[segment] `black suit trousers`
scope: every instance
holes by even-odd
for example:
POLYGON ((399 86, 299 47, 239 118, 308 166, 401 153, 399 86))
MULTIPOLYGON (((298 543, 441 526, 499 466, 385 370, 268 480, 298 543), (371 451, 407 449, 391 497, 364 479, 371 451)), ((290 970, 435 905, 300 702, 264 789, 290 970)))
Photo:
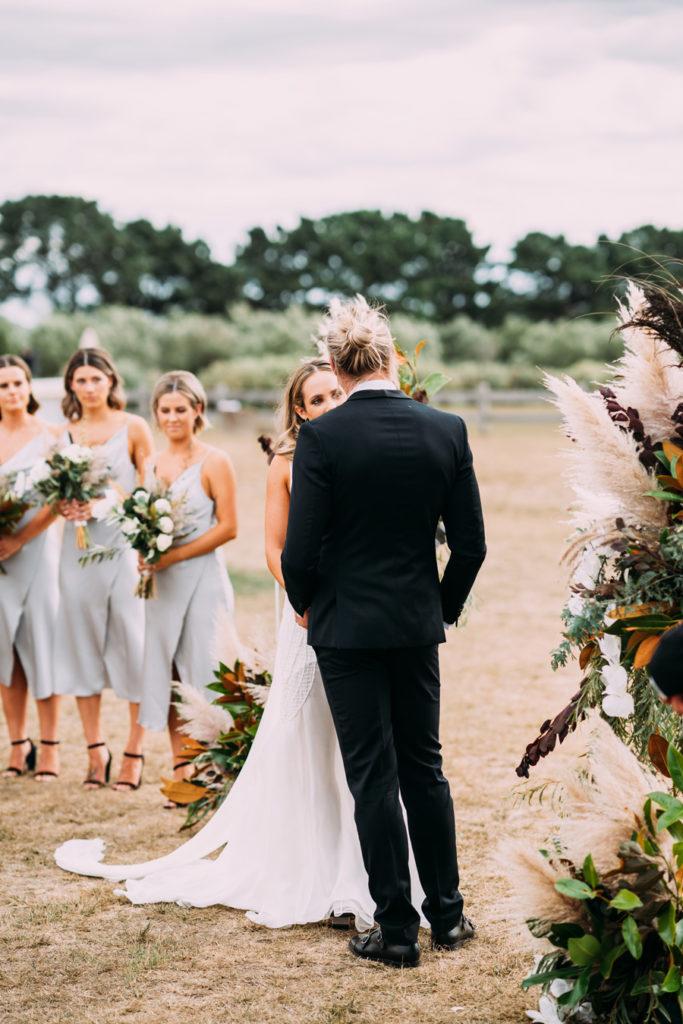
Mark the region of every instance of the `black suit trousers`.
POLYGON ((355 817, 372 898, 376 904, 376 920, 388 942, 405 943, 416 941, 420 918, 411 901, 407 835, 398 793, 403 800, 419 877, 426 896, 422 910, 435 931, 447 931, 460 921, 463 903, 459 888, 454 812, 448 783, 443 774, 439 730, 440 691, 438 646, 377 650, 316 647, 316 653, 341 749, 347 779, 355 804, 355 817))

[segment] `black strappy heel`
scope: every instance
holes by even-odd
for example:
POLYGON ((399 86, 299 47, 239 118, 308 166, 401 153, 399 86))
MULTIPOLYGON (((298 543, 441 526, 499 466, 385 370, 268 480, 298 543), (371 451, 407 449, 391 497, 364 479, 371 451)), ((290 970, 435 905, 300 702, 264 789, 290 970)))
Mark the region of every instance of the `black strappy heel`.
POLYGON ((125 787, 133 791, 134 791, 140 788, 142 781, 145 758, 143 754, 124 752, 122 756, 132 759, 137 759, 142 762, 140 774, 138 781, 135 783, 123 780, 118 780, 114 783, 112 788, 116 790, 125 787))
MULTIPOLYGON (((102 788, 109 784, 112 760, 111 752, 107 749, 108 758, 105 764, 103 781, 88 775, 82 784, 85 786, 89 786, 97 788, 102 788)), ((102 742, 87 745, 88 750, 94 749, 100 747, 106 747, 106 743, 102 742)))
POLYGON ((35 770, 37 751, 35 746, 30 738, 26 738, 19 740, 11 741, 11 746, 20 746, 29 743, 30 747, 24 761, 24 769, 19 769, 9 765, 3 772, 3 777, 20 777, 27 773, 35 770))
MULTIPOLYGON (((35 779, 38 781, 44 778, 58 778, 60 773, 49 770, 41 770, 36 772, 35 779)), ((41 739, 39 744, 47 746, 58 746, 61 741, 57 740, 47 740, 41 739)))
MULTIPOLYGON (((163 804, 163 809, 173 810, 183 806, 174 801, 169 798, 166 803, 163 804)), ((174 772, 180 768, 193 764, 191 760, 183 760, 173 765, 173 770, 174 772)))

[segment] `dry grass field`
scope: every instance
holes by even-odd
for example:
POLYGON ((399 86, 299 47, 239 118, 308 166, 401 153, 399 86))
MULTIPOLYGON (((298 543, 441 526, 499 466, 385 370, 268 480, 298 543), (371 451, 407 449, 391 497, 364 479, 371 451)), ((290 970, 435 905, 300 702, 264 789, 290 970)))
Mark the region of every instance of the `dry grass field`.
MULTIPOLYGON (((180 813, 164 811, 157 784, 168 763, 165 737, 150 735, 144 786, 138 793, 86 792, 80 786, 86 762, 75 706, 67 700, 63 713, 62 777, 55 785, 37 785, 32 779, 0 780, 0 931, 4 948, 0 965, 0 1019, 7 1024, 230 1024, 237 1021, 308 1024, 414 1024, 499 1024, 525 1021, 524 1009, 537 997, 521 993, 519 983, 529 965, 529 952, 495 919, 504 887, 491 862, 497 836, 511 826, 507 818, 518 758, 548 711, 559 708, 574 679, 551 674, 547 657, 557 638, 565 577, 558 565, 565 529, 561 522, 567 495, 560 479, 559 438, 556 427, 500 425, 486 435, 471 434, 488 527, 489 555, 476 589, 476 603, 465 629, 452 631, 442 653, 444 754, 456 806, 463 888, 469 912, 479 926, 478 940, 454 955, 424 951, 421 970, 401 972, 357 962, 346 951, 346 936, 318 926, 271 932, 248 923, 241 912, 218 908, 197 910, 168 905, 134 907, 113 894, 113 883, 67 875, 54 867, 52 852, 66 838, 104 836, 110 861, 140 860, 171 850, 179 841, 180 813)), ((240 488, 241 533, 226 555, 237 589, 239 626, 244 637, 272 637, 272 590, 264 570, 261 535, 265 460, 254 440, 269 418, 250 415, 214 439, 226 446, 236 462, 240 488)), ((107 698, 104 707, 108 740, 118 761, 125 738, 126 708, 107 698)))

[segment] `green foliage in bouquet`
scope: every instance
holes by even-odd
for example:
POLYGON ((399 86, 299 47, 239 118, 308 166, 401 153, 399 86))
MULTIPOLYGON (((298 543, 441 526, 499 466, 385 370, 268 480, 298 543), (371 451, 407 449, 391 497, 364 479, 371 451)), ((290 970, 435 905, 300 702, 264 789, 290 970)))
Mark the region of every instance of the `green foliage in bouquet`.
POLYGON ((527 923, 534 936, 548 940, 553 947, 523 983, 525 989, 539 985, 548 993, 553 982, 561 978, 565 990, 557 999, 557 1018, 562 1021, 591 1020, 605 1024, 677 1024, 683 1020, 683 805, 683 755, 660 737, 653 737, 650 748, 654 764, 673 781, 673 792, 650 792, 629 839, 618 848, 620 867, 600 876, 590 853, 577 865, 560 853, 545 855, 558 858, 567 875, 556 880, 555 887, 573 909, 571 919, 559 922, 531 921, 527 923))
POLYGON ((419 356, 427 344, 426 340, 421 340, 417 344, 411 357, 407 356, 396 344, 395 346, 399 364, 399 383, 403 392, 421 403, 427 403, 441 390, 449 383, 449 378, 441 372, 432 372, 422 379, 419 374, 418 365, 419 356))
MULTIPOLYGON (((0 535, 12 534, 30 506, 30 502, 23 497, 18 495, 15 490, 17 479, 17 473, 0 474, 0 535)), ((6 571, 0 562, 0 575, 6 575, 6 571)))
POLYGON ((181 831, 196 825, 220 806, 227 795, 232 784, 244 765, 257 733, 272 680, 269 671, 253 671, 238 659, 231 669, 221 662, 214 673, 215 680, 207 687, 218 695, 213 701, 226 715, 227 728, 219 734, 211 744, 192 739, 185 744, 184 756, 192 760, 194 772, 188 781, 167 780, 161 791, 171 800, 187 807, 187 815, 181 831))

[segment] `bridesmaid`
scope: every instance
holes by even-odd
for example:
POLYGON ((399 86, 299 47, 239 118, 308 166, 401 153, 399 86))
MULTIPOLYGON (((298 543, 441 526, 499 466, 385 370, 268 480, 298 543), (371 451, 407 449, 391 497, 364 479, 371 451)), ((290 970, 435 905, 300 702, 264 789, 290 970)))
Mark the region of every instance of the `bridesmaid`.
MULTIPOLYGON (((103 787, 109 780, 112 759, 103 737, 100 712, 102 691, 108 686, 130 705, 130 731, 115 789, 137 789, 141 780, 143 731, 137 721, 142 682, 140 672, 144 641, 144 611, 134 594, 137 578, 135 559, 130 551, 113 560, 80 567, 74 529, 75 522, 91 519, 92 510, 89 503, 63 502, 59 508, 66 521, 60 564, 60 599, 55 656, 56 692, 76 697, 88 751, 89 769, 84 784, 89 789, 103 787)), ((150 429, 142 418, 126 412, 120 376, 108 352, 97 348, 79 349, 66 364, 62 408, 69 425, 69 440, 94 448, 105 457, 111 469, 113 486, 128 494, 142 478, 144 466, 153 449, 150 429)), ((91 520, 88 527, 92 543, 110 546, 119 542, 118 527, 91 520)))
MULTIPOLYGON (((58 539, 54 531, 46 532, 55 519, 49 509, 28 510, 12 534, 0 536, 0 561, 6 574, 0 578, 0 691, 11 744, 11 756, 4 777, 16 777, 35 767, 36 749, 26 734, 28 692, 36 699, 41 739, 36 779, 43 781, 56 778, 59 772, 58 747, 59 698, 54 694, 52 671, 53 642, 58 600, 58 539)), ((31 391, 31 372, 24 360, 14 355, 2 355, 0 359, 0 474, 30 469, 55 443, 59 428, 53 428, 35 415, 39 406, 31 391)))
POLYGON ((231 461, 222 451, 199 441, 197 436, 205 425, 206 394, 198 379, 189 372, 180 371, 164 374, 155 385, 151 406, 157 424, 168 443, 150 465, 147 476, 148 487, 156 479, 178 497, 184 494, 187 512, 192 518, 191 531, 152 567, 156 571, 158 597, 147 602, 143 694, 139 717, 140 725, 157 731, 169 727, 174 775, 178 780, 188 774, 181 752, 187 738, 179 730, 179 719, 170 695, 172 679, 201 689, 212 680, 216 662, 213 654, 217 624, 226 613, 232 614, 234 601, 230 580, 216 549, 237 536, 235 476, 231 461))

